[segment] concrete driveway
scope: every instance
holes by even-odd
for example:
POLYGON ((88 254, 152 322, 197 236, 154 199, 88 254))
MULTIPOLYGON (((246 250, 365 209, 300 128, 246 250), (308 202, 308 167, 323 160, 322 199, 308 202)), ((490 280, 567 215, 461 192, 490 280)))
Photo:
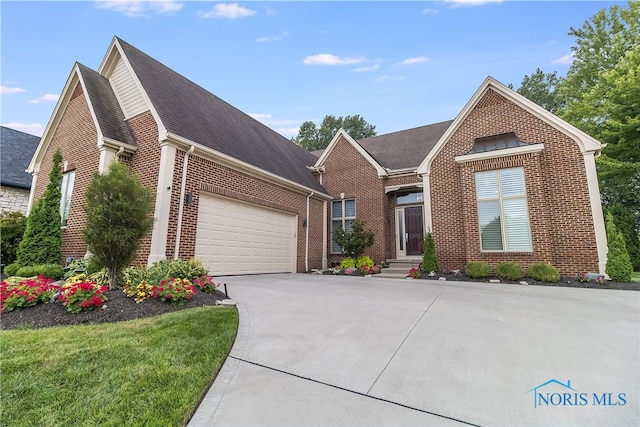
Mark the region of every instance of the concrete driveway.
POLYGON ((458 425, 502 426, 588 425, 633 426, 640 425, 640 292, 631 291, 561 288, 516 285, 288 274, 224 278, 230 295, 238 304, 241 325, 231 354, 188 426, 425 426, 458 425))

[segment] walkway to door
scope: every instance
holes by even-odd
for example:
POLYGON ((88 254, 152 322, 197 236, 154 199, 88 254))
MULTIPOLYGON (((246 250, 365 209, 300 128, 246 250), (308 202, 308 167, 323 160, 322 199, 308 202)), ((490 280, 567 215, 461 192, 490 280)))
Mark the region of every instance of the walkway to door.
POLYGON ((542 426, 547 425, 638 425, 640 397, 639 343, 640 305, 639 292, 476 283, 465 283, 297 274, 225 277, 230 296, 237 301, 241 326, 229 358, 188 426, 291 426, 506 425, 542 426), (570 399, 558 403, 567 391, 570 399))

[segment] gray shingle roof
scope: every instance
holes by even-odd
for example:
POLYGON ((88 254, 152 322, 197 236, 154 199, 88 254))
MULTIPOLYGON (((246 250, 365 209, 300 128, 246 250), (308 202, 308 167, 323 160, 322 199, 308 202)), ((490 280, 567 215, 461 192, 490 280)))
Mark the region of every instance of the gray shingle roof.
POLYGON ((131 145, 135 145, 135 142, 125 121, 124 115, 120 107, 114 92, 107 78, 79 63, 77 63, 79 69, 86 87, 90 101, 96 115, 97 120, 104 137, 113 139, 131 145))
POLYGON ((315 156, 261 123, 132 46, 118 38, 118 41, 168 132, 175 134, 312 189, 326 193, 326 191, 306 167, 314 165, 317 160, 315 156))
POLYGON ((37 148, 40 141, 39 137, 18 131, 5 127, 0 127, 0 181, 1 185, 26 189, 30 189, 32 182, 32 174, 25 172, 37 148))
POLYGON ((424 126, 368 138, 357 141, 381 166, 392 170, 418 167, 449 127, 454 120, 450 120, 424 126))

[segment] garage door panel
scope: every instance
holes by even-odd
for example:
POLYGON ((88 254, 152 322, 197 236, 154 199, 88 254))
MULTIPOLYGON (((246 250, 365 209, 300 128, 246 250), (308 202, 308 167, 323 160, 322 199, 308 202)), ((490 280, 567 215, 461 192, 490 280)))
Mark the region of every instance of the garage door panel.
POLYGON ((296 216, 291 214, 216 196, 204 194, 200 196, 196 242, 196 256, 212 274, 217 275, 289 272, 295 271, 296 259, 296 216))

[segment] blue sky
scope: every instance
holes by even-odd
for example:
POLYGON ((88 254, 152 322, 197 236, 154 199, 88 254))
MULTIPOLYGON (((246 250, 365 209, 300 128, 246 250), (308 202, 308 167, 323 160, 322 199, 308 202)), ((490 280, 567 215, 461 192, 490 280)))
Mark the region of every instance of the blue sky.
POLYGON ((382 134, 453 119, 488 75, 518 88, 524 76, 538 69, 565 75, 570 66, 574 38, 568 35, 570 27, 578 28, 599 10, 627 2, 597 1, 504 1, 488 0, 339 2, 335 1, 223 2, 201 1, 0 1, 1 27, 0 81, 1 85, 0 124, 41 136, 75 61, 97 70, 114 34, 287 137, 295 136, 301 123, 310 119, 319 125, 325 115, 345 116, 359 114, 382 134))

